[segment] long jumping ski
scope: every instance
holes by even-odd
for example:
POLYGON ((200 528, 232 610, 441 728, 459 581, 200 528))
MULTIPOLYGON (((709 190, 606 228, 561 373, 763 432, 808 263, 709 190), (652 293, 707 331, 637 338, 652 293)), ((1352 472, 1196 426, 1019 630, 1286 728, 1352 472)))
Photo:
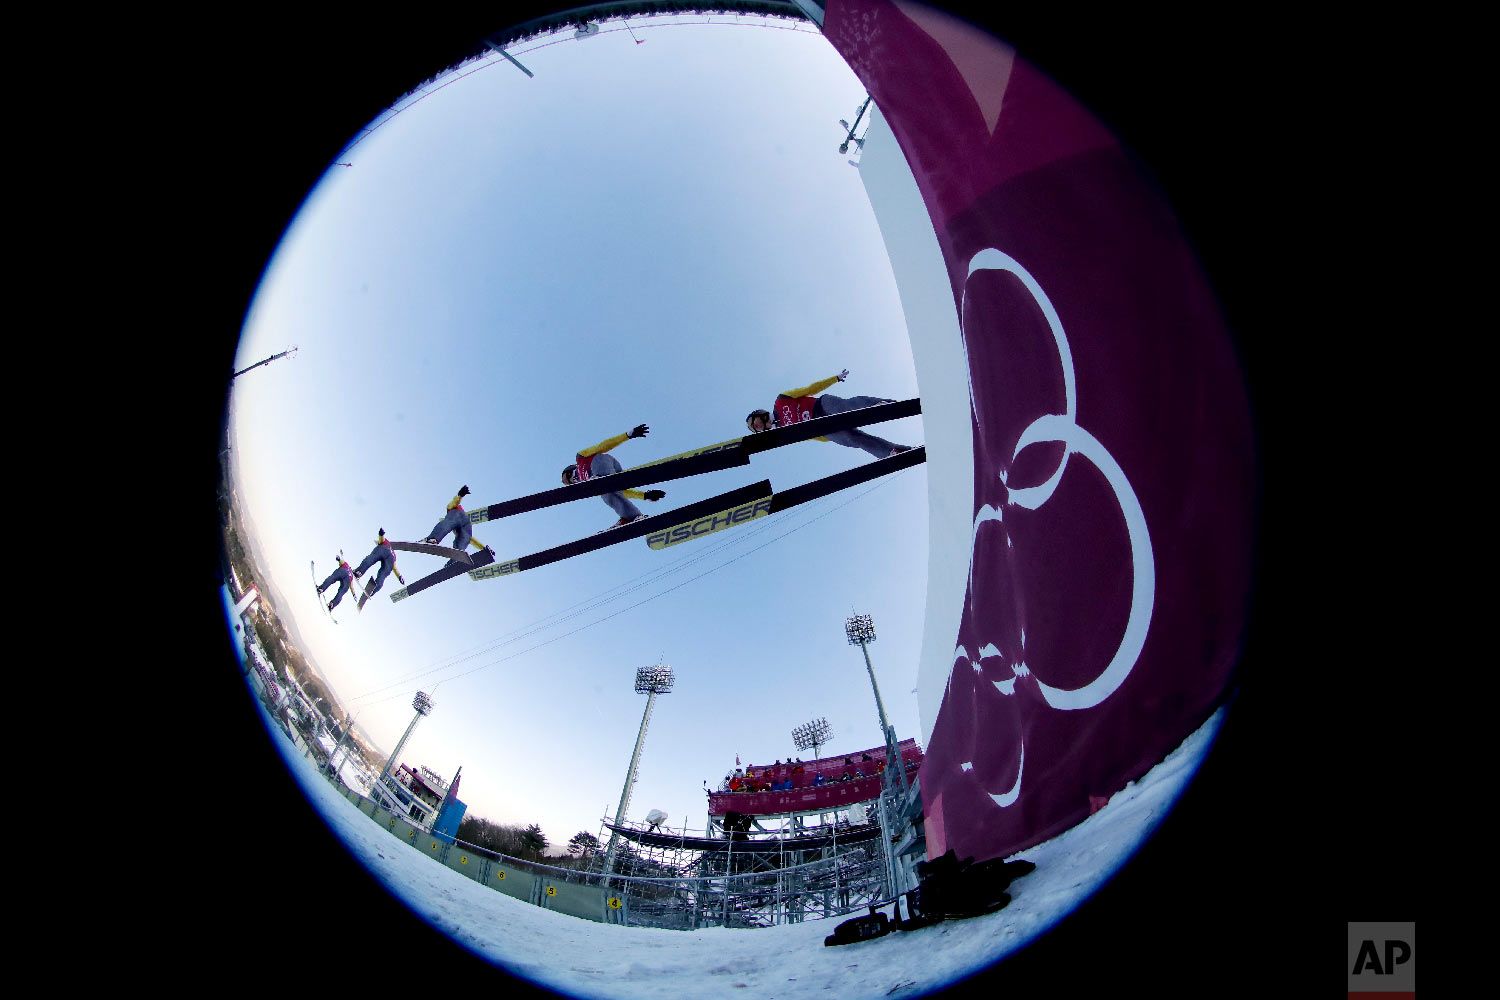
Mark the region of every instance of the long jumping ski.
POLYGON ((748 464, 750 455, 847 429, 921 414, 920 398, 913 398, 843 412, 697 448, 627 469, 618 473, 469 511, 470 524, 477 524, 576 500, 644 485, 664 482, 748 464))
POLYGON ((760 433, 747 435, 739 441, 741 449, 749 455, 822 436, 828 433, 921 414, 920 397, 846 411, 771 429, 760 433))
POLYGON ((395 550, 431 554, 466 563, 470 562, 470 556, 466 551, 445 546, 421 542, 405 542, 389 541, 390 547, 395 550))
POLYGON ((525 556, 469 571, 468 575, 477 581, 511 575, 647 535, 667 527, 678 519, 694 519, 726 507, 732 508, 772 496, 770 480, 764 480, 666 512, 600 532, 578 540, 525 556))
POLYGON ((736 450, 737 441, 697 450, 609 475, 468 511, 471 524, 482 523, 563 503, 619 491, 641 485, 659 483, 748 464, 748 457, 736 450))
POLYGON ((900 470, 925 462, 925 446, 918 446, 900 454, 871 462, 803 485, 681 522, 670 527, 647 535, 648 548, 659 550, 754 520, 900 470))
POLYGON ((772 511, 773 494, 753 499, 736 507, 707 514, 694 520, 685 521, 647 536, 648 548, 659 550, 737 525, 769 515, 772 511))
POLYGON ((362 611, 365 604, 374 593, 375 579, 373 575, 366 583, 362 592, 360 594, 356 606, 356 611, 362 611))
POLYGON ((397 602, 421 592, 439 583, 471 571, 479 567, 487 566, 496 560, 492 549, 488 548, 473 555, 470 562, 451 561, 440 569, 390 594, 391 602, 397 602))

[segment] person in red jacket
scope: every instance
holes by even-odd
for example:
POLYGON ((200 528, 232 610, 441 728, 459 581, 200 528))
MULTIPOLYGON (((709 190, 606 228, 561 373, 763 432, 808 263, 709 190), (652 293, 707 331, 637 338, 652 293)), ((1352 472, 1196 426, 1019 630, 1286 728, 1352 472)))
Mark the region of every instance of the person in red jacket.
MULTIPOLYGON (((564 485, 571 485, 591 479, 621 472, 622 468, 617 459, 606 453, 626 440, 647 436, 650 427, 642 423, 626 433, 617 435, 578 452, 573 463, 563 468, 561 478, 564 485)), ((653 502, 658 501, 666 495, 664 491, 628 489, 604 494, 602 499, 620 518, 611 528, 618 527, 646 517, 630 499, 642 499, 653 502)))
MULTIPOLYGON (((747 414, 746 425, 755 434, 777 427, 785 426, 827 415, 892 402, 894 400, 871 396, 841 397, 830 395, 816 395, 837 382, 842 382, 848 377, 849 371, 845 369, 838 374, 802 387, 786 390, 777 396, 772 410, 756 409, 747 414)), ((816 439, 863 450, 877 458, 885 458, 910 450, 911 446, 896 444, 857 428, 829 433, 816 439)))

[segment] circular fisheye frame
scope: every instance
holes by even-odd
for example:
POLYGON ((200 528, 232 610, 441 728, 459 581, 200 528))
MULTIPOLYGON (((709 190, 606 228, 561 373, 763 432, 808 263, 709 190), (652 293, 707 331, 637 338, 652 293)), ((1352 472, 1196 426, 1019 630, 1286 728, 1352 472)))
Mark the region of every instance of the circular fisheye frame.
POLYGON ((932 995, 1027 951, 1125 868, 1183 796, 1229 713, 1251 597, 1257 466, 1247 382, 1214 290, 1163 190, 1120 136, 1021 51, 954 13, 906 0, 759 0, 662 13, 631 2, 565 10, 498 30, 352 134, 286 230, 248 312, 231 389, 223 463, 224 615, 258 711, 294 782, 351 855, 416 918, 503 973, 566 996, 710 995, 867 998, 932 995), (776 413, 758 432, 745 411, 776 413))

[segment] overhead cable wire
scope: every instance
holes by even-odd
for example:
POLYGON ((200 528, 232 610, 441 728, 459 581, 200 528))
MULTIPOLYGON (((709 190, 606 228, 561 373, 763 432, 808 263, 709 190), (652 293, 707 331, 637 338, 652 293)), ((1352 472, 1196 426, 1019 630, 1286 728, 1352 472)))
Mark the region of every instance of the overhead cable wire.
MULTIPOLYGON (((443 656, 390 683, 354 696, 352 700, 359 700, 405 684, 411 680, 453 666, 499 647, 560 624, 683 570, 695 564, 717 556, 728 549, 743 545, 778 526, 778 522, 766 522, 708 543, 695 554, 689 553, 669 565, 648 571, 565 608, 528 624, 519 626, 467 649, 443 656)), ((831 498, 822 498, 814 503, 826 506, 831 498)))
POLYGON ((755 526, 752 530, 733 534, 693 553, 686 554, 667 566, 656 568, 535 621, 515 628, 467 649, 441 657, 389 683, 354 696, 350 699, 352 703, 409 683, 413 680, 456 665, 500 647, 575 618, 721 553, 730 548, 737 547, 775 527, 774 522, 755 526))
MULTIPOLYGON (((441 683, 454 680, 516 658, 563 639, 572 636, 657 599, 716 572, 796 532, 891 483, 908 470, 884 479, 846 501, 807 520, 787 530, 756 547, 691 578, 627 607, 596 619, 586 624, 522 650, 472 668, 444 679, 441 683)), ((403 692, 368 704, 372 705, 406 696, 403 692)), ((427 673, 439 672, 434 670, 427 673)))

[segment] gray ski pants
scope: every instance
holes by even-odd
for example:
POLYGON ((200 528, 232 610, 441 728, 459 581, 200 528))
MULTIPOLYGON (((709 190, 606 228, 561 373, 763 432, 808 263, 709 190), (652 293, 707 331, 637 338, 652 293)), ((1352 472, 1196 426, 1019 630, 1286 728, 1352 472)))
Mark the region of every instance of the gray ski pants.
POLYGON ((432 538, 436 544, 444 544, 444 540, 449 532, 457 531, 452 547, 462 551, 466 549, 472 537, 472 527, 467 513, 454 507, 425 537, 432 538))
POLYGON ((378 545, 356 568, 356 574, 362 574, 370 567, 378 563, 382 566, 369 593, 377 593, 394 570, 394 555, 385 545, 378 545))
MULTIPOLYGON (((632 520, 642 513, 634 503, 620 492, 613 492, 603 495, 602 499, 619 517, 632 520)), ((623 468, 614 457, 607 453, 602 453, 592 457, 590 468, 591 478, 619 473, 623 468)))
POLYGON ((341 583, 339 589, 329 605, 330 608, 336 607, 344 595, 349 592, 351 585, 349 573, 339 566, 319 586, 319 595, 335 582, 341 583))
MULTIPOLYGON (((862 449, 876 458, 887 458, 898 446, 882 438, 857 428, 833 432, 824 436, 830 441, 843 446, 862 449)), ((818 397, 814 407, 814 417, 824 416, 891 402, 894 400, 869 396, 860 396, 845 398, 825 394, 818 397)))

